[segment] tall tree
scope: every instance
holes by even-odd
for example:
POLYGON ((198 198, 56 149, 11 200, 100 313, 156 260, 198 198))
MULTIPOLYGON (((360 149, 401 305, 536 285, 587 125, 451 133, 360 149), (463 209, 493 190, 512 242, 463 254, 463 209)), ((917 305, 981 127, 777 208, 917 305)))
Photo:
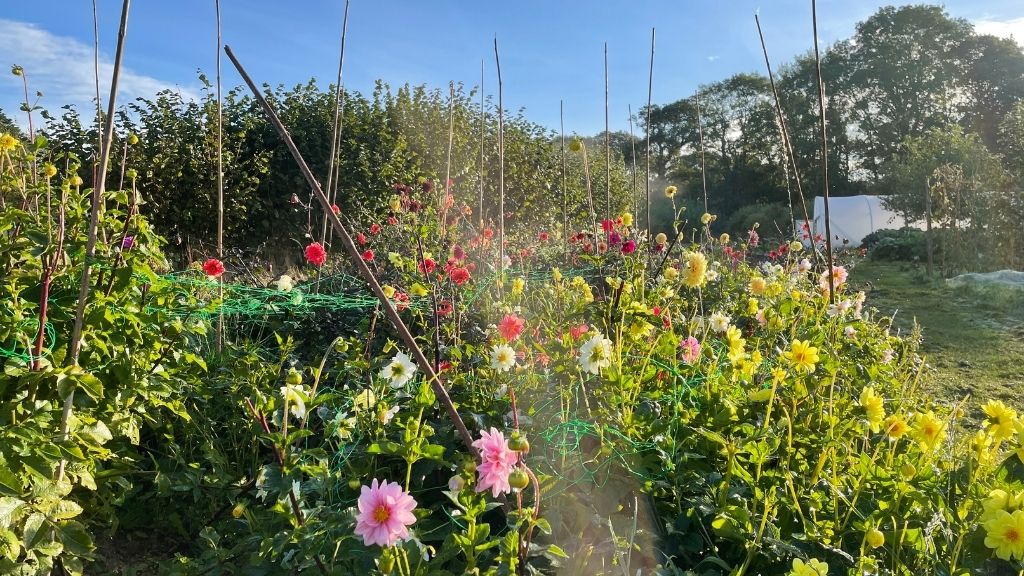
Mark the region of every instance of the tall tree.
POLYGON ((1018 102, 1024 99, 1024 52, 1014 40, 979 34, 970 38, 961 47, 960 58, 968 63, 965 80, 969 95, 962 126, 980 135, 982 139, 992 150, 996 151, 999 124, 1018 102))
POLYGON ((1020 100, 1012 109, 1003 120, 999 127, 998 142, 1004 161, 1004 165, 1015 178, 1017 190, 1024 189, 1024 100, 1020 100))
POLYGON ((861 164, 871 178, 878 180, 882 164, 896 153, 905 138, 921 136, 929 129, 959 122, 963 115, 963 83, 970 66, 961 56, 973 33, 972 25, 965 20, 951 18, 940 6, 917 6, 885 7, 857 26, 854 37, 840 44, 837 49, 846 61, 846 75, 835 95, 848 99, 861 164))

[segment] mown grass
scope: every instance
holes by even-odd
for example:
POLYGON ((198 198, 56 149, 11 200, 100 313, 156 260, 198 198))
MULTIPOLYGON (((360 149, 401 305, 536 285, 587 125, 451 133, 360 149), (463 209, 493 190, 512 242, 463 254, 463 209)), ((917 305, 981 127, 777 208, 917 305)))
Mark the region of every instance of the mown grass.
POLYGON ((953 288, 940 279, 928 279, 923 266, 863 260, 851 272, 852 287, 867 292, 867 305, 888 316, 894 316, 893 330, 906 334, 914 329, 915 322, 920 326, 923 339, 920 351, 929 368, 924 376, 923 387, 941 400, 955 402, 968 395, 978 400, 977 406, 989 399, 1000 399, 1024 410, 1024 291, 1001 287, 975 287, 953 288))

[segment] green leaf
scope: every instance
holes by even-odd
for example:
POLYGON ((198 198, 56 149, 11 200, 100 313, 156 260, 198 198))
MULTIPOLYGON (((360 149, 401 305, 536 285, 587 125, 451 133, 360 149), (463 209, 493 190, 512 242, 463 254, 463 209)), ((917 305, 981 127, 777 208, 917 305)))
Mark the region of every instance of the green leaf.
POLYGON ((88 437, 97 445, 102 445, 111 440, 113 437, 108 427, 103 422, 99 420, 90 425, 82 426, 78 434, 88 437))
POLYGON ((54 541, 48 541, 35 547, 34 551, 40 554, 47 556, 54 557, 60 554, 63 550, 63 546, 60 542, 54 541))
POLYGON ((23 532, 23 544, 26 549, 33 549, 35 545, 39 542, 46 533, 44 526, 46 519, 44 515, 38 512, 30 515, 25 522, 23 532))
POLYGON ((103 383, 95 376, 88 373, 82 373, 74 376, 78 387, 94 401, 100 399, 103 395, 103 383))
POLYGON ((443 461, 445 450, 444 446, 433 444, 427 444, 421 448, 421 455, 425 458, 437 461, 443 461))
POLYGON ((0 497, 0 528, 6 528, 11 527, 18 518, 18 513, 22 507, 26 506, 26 503, 21 499, 13 497, 0 497))
POLYGON ((0 462, 0 494, 15 495, 20 495, 22 490, 22 484, 18 477, 4 463, 0 462))
POLYGON ((21 544, 16 534, 10 530, 0 529, 0 558, 7 558, 12 561, 16 560, 20 554, 21 544))
POLYGON ((58 527, 57 532, 58 538, 63 544, 66 550, 72 554, 79 556, 91 557, 94 548, 92 540, 84 525, 77 521, 72 520, 65 523, 58 527))
POLYGON ((548 554, 562 558, 569 558, 568 554, 565 552, 558 546, 554 544, 550 544, 547 549, 548 554))
POLYGON ((49 514, 50 518, 55 521, 71 519, 79 515, 83 512, 83 508, 78 504, 69 500, 61 500, 49 514))

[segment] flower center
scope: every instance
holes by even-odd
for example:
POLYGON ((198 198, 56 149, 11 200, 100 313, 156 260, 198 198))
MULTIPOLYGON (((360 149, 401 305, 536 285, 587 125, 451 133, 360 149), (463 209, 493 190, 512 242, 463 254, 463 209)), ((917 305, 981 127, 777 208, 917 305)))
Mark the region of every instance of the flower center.
POLYGON ((1005 533, 1004 536, 1006 540, 1012 543, 1016 543, 1021 540, 1022 536, 1020 532, 1015 528, 1008 528, 1005 533))
POLYGON ((381 505, 383 506, 379 506, 374 510, 373 515, 374 520, 379 523, 383 523, 387 521, 391 516, 390 511, 388 507, 381 505))
POLYGON ((392 377, 397 379, 404 375, 404 367, 400 364, 397 363, 392 365, 392 377))

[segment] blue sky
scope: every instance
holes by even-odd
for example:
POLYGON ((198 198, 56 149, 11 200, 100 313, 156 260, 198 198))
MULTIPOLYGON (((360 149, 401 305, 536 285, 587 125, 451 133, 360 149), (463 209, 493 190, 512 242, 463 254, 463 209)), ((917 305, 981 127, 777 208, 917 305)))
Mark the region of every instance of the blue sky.
MULTIPOLYGON (((486 68, 485 89, 492 95, 496 84, 492 41, 499 38, 506 108, 525 108, 528 118, 556 129, 560 98, 566 102, 566 131, 592 135, 603 129, 603 43, 609 43, 611 129, 627 129, 627 104, 635 110, 646 102, 651 26, 657 28, 653 100, 663 104, 689 95, 699 85, 739 72, 765 70, 752 14, 759 11, 774 67, 812 47, 810 0, 658 0, 649 2, 528 0, 500 2, 385 0, 352 0, 350 11, 345 74, 346 87, 368 92, 379 77, 394 86, 407 82, 445 88, 449 80, 478 85, 482 59, 486 68)), ((223 36, 258 83, 293 85, 315 76, 325 86, 334 80, 344 0, 222 0, 223 36)), ((0 17, 0 65, 20 64, 26 68, 32 89, 44 92, 43 105, 53 109, 70 102, 86 108, 93 93, 91 3, 86 0, 37 0, 33 2, 4 2, 0 17)), ((192 96, 198 92, 197 69, 212 75, 216 48, 213 0, 137 0, 132 4, 120 102, 173 86, 192 96)), ((1024 3, 1019 0, 950 0, 944 4, 952 15, 973 21, 980 30, 1024 41, 1024 3)), ((851 36, 856 24, 887 3, 873 0, 819 0, 819 32, 823 45, 851 36)), ((99 0, 104 98, 109 87, 109 64, 113 58, 121 0, 99 0)), ((19 78, 0 73, 0 108, 13 116, 22 97, 19 78)), ((225 86, 241 81, 224 58, 225 86)))

